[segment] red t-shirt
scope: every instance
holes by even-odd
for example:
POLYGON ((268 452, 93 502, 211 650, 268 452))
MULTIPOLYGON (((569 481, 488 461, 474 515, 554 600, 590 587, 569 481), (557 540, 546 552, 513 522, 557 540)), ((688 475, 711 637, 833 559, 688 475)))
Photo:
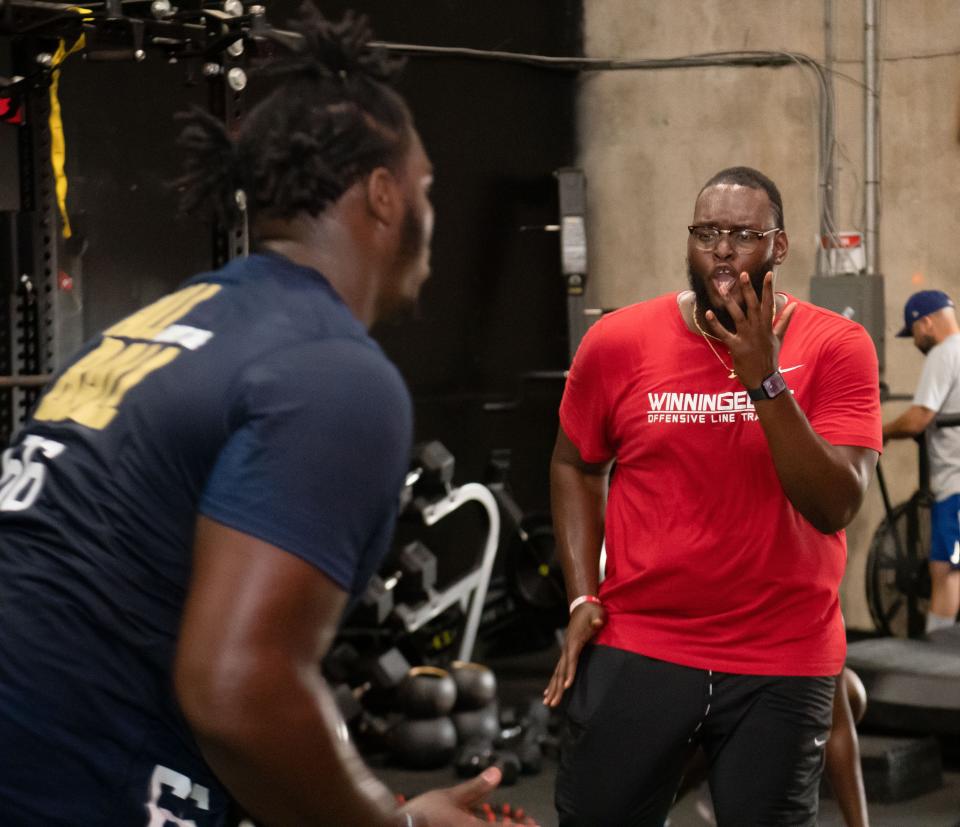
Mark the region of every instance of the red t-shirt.
MULTIPOLYGON (((789 502, 779 482, 762 428, 744 387, 725 370, 702 337, 685 327, 674 293, 610 313, 591 327, 578 350, 568 378, 560 410, 560 423, 586 462, 616 460, 605 517, 606 575, 600 593, 608 618, 596 641, 685 666, 742 674, 833 675, 842 669, 846 647, 838 591, 846 560, 845 533, 822 535, 789 502)), ((864 327, 813 304, 798 302, 779 355, 781 373, 815 431, 830 444, 882 449, 877 355, 864 327)), ((723 344, 710 340, 728 366, 733 362, 723 344)))

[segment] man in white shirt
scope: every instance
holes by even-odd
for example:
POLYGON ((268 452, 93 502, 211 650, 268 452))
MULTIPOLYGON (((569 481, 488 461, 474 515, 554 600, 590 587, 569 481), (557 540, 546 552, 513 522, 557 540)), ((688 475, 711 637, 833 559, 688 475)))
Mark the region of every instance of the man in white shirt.
POLYGON ((910 407, 901 415, 883 426, 883 440, 913 438, 924 432, 930 461, 930 487, 935 500, 931 513, 932 531, 929 564, 932 583, 932 592, 926 627, 927 633, 955 624, 960 604, 960 427, 939 428, 934 421, 937 415, 960 414, 960 332, 952 300, 941 290, 924 290, 914 294, 907 300, 904 310, 905 325, 897 337, 912 337, 916 346, 927 357, 910 407))

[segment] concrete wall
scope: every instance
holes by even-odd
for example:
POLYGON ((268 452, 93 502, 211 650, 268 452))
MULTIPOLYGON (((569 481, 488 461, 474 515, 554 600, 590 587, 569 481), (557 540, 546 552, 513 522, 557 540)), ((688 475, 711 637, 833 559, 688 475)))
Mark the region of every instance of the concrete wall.
MULTIPOLYGON (((736 163, 757 167, 772 177, 781 188, 791 249, 776 286, 806 299, 815 265, 818 227, 817 85, 810 70, 790 66, 782 68, 698 68, 590 73, 582 81, 579 111, 581 161, 588 178, 591 271, 587 297, 593 306, 616 307, 685 286, 686 229, 700 185, 714 172, 736 163)), ((880 48, 881 180, 880 269, 886 278, 887 345, 885 378, 894 393, 912 393, 922 359, 907 341, 891 338, 902 323, 902 302, 915 288, 940 287, 960 299, 956 197, 960 182, 960 57, 956 53, 960 6, 955 0, 880 0, 880 48)), ((677 57, 697 53, 748 49, 800 51, 822 62, 825 54, 824 3, 808 0, 584 0, 585 50, 589 56, 621 58, 677 57)), ((863 230, 863 4, 858 0, 833 0, 837 152, 836 224, 839 229, 863 230)), ((850 628, 871 628, 864 592, 864 565, 869 542, 882 517, 882 503, 875 481, 860 515, 848 531, 850 557, 841 597, 850 628)), ((906 499, 916 484, 916 448, 912 442, 889 445, 882 464, 895 502, 906 499)), ((893 401, 883 406, 886 419, 895 416, 907 403, 893 401)))

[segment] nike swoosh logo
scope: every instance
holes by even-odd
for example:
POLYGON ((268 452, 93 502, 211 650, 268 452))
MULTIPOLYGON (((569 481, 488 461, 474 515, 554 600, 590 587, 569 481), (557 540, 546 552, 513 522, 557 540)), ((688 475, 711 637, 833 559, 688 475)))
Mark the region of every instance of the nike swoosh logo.
POLYGON ((802 362, 801 364, 786 368, 779 368, 779 371, 781 374, 787 372, 795 370, 804 366, 802 362))
POLYGON ((828 739, 827 738, 821 739, 815 736, 814 741, 814 742, 817 747, 820 747, 826 744, 828 739))

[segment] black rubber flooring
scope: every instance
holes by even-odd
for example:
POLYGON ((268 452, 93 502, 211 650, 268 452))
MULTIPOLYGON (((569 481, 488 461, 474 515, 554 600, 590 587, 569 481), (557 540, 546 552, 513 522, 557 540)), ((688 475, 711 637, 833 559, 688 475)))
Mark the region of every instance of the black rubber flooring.
MULTIPOLYGON (((871 827, 960 827, 960 761, 955 754, 944 759, 944 787, 906 801, 884 804, 870 801, 871 827)), ((485 659, 498 676, 500 701, 502 705, 513 705, 541 694, 555 661, 555 651, 548 651, 502 659, 485 659)), ((522 776, 515 785, 498 789, 488 800, 497 810, 506 802, 514 811, 519 805, 543 827, 556 827, 556 818, 553 807, 553 787, 556 762, 546 757, 543 772, 536 776, 522 776)), ((430 771, 411 771, 388 766, 375 766, 374 771, 393 791, 410 796, 434 787, 456 784, 459 780, 451 767, 430 771)), ((678 803, 671 813, 668 827, 706 827, 711 824, 705 797, 694 791, 678 803)), ((818 823, 823 827, 843 827, 843 821, 835 800, 823 798, 818 823)))

